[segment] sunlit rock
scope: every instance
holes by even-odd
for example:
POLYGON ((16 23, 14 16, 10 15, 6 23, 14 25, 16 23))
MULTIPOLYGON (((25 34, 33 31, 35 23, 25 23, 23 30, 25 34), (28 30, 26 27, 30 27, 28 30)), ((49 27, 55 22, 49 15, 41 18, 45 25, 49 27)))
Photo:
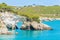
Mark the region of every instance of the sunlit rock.
POLYGON ((23 30, 51 30, 52 28, 44 24, 35 22, 35 21, 31 22, 26 22, 25 25, 24 23, 20 29, 23 30))

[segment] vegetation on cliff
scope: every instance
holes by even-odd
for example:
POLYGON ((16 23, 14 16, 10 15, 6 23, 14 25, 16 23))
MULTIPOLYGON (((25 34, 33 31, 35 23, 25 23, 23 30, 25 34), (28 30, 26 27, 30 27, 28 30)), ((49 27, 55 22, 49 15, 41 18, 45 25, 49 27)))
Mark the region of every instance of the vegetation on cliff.
POLYGON ((0 5, 0 9, 1 13, 3 11, 9 11, 15 13, 15 14, 25 16, 31 20, 33 20, 39 22, 39 17, 41 16, 54 17, 60 17, 60 6, 56 5, 52 6, 42 6, 36 5, 32 5, 21 7, 11 6, 4 3, 3 3, 1 4, 0 5))

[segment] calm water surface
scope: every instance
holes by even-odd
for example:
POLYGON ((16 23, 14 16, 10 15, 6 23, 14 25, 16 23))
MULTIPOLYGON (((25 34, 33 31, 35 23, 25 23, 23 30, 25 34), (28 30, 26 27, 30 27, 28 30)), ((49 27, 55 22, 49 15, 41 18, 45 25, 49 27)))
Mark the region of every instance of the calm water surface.
MULTIPOLYGON (((52 27, 51 28, 55 29, 54 30, 50 30, 40 31, 30 31, 32 30, 28 31, 30 30, 24 30, 26 31, 22 30, 17 29, 19 30, 15 30, 19 33, 16 35, 0 35, 0 40, 60 40, 60 20, 55 20, 53 21, 46 21, 42 22, 48 25, 52 27)), ((17 23, 18 25, 16 26, 20 27, 22 24, 22 22, 17 23)))

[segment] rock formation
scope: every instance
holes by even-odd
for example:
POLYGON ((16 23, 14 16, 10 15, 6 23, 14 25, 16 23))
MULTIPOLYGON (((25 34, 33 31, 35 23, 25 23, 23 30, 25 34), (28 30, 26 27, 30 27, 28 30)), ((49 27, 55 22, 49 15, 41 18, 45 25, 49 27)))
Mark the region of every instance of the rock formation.
POLYGON ((44 24, 35 22, 35 21, 31 22, 25 22, 20 29, 23 30, 51 30, 53 29, 48 26, 44 24))

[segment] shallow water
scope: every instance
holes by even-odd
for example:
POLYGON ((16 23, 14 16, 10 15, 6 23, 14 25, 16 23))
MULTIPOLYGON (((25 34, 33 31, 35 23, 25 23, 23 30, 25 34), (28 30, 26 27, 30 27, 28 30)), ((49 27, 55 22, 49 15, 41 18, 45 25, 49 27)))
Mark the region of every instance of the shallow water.
MULTIPOLYGON (((21 29, 15 30, 19 33, 16 35, 0 35, 0 40, 60 40, 60 20, 56 20, 52 21, 46 21, 42 22, 52 27, 54 29, 52 30, 48 30, 42 31, 38 30, 40 31, 35 31, 29 30, 31 31, 27 30, 19 30, 21 29)), ((18 23, 19 28, 22 24, 21 21, 20 23, 18 23)))

